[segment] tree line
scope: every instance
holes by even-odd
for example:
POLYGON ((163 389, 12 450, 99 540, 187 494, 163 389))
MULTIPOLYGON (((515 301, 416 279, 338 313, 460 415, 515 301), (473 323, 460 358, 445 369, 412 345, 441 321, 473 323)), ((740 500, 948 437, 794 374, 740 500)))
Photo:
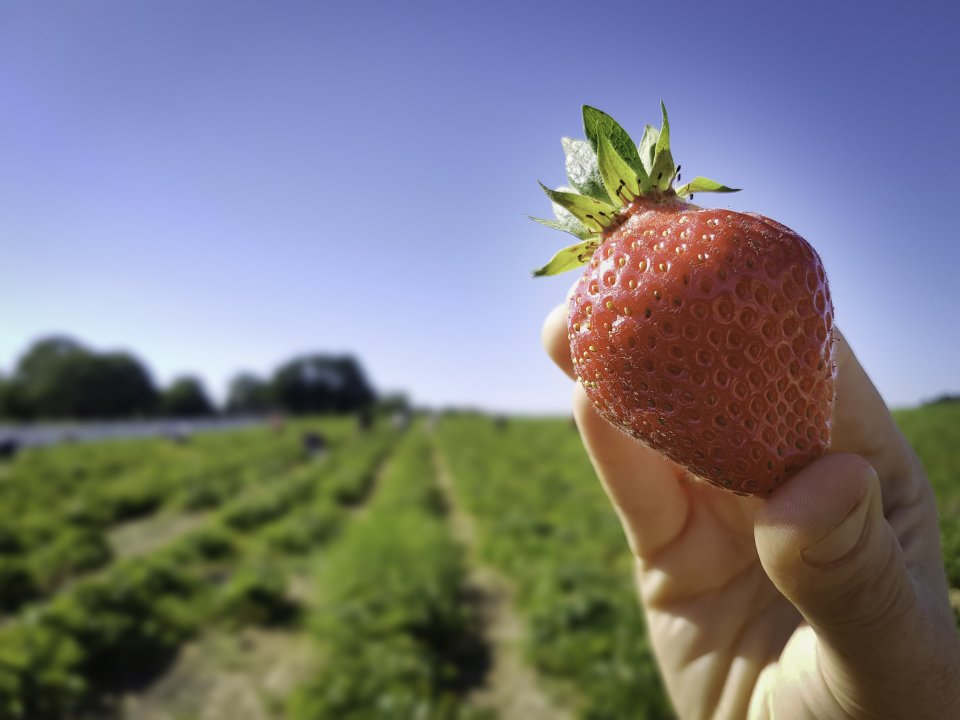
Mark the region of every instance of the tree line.
POLYGON ((124 419, 158 417, 205 417, 224 412, 228 414, 256 414, 277 411, 294 414, 356 412, 372 406, 378 399, 357 360, 349 355, 314 354, 296 357, 283 364, 268 379, 252 373, 242 373, 231 381, 224 408, 216 408, 199 378, 190 375, 177 378, 168 387, 158 387, 144 364, 131 354, 123 352, 98 352, 69 337, 55 336, 36 341, 19 360, 9 377, 0 377, 0 418, 19 420, 61 419, 124 419))

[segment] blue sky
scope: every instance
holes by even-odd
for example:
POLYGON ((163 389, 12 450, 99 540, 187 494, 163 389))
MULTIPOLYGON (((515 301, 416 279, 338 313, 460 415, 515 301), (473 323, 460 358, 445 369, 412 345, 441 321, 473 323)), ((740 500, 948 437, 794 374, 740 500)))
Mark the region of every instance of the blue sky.
POLYGON ((830 277, 838 320, 889 403, 903 406, 960 387, 957 271, 960 261, 955 175, 960 164, 960 64, 954 51, 960 12, 954 2, 872 3, 867 11, 842 2, 640 4, 376 2, 114 1, 61 2, 0 0, 0 371, 7 371, 36 336, 65 331, 98 349, 132 349, 163 383, 183 372, 199 372, 217 397, 238 370, 267 374, 281 361, 303 351, 355 352, 379 389, 406 389, 418 402, 472 404, 509 411, 564 411, 570 384, 551 367, 538 346, 542 316, 562 298, 574 275, 533 281, 528 274, 568 240, 524 218, 550 212, 535 182, 564 183, 560 136, 581 136, 580 104, 601 106, 637 135, 645 122, 656 122, 661 97, 670 109, 674 154, 688 176, 703 174, 745 189, 741 194, 697 200, 769 215, 795 228, 820 250, 830 277))

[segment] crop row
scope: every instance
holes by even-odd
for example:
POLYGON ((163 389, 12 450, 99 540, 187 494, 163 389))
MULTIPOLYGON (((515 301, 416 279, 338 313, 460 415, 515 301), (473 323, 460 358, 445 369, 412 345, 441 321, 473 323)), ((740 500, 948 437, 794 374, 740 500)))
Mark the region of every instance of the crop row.
POLYGON ((516 586, 519 608, 527 623, 526 648, 528 657, 543 676, 575 689, 582 718, 671 717, 670 705, 662 688, 632 585, 632 561, 618 523, 597 482, 574 429, 565 421, 515 420, 495 424, 484 417, 447 418, 438 429, 440 448, 460 499, 477 521, 481 556, 508 576, 516 586))
MULTIPOLYGON (((296 432, 289 429, 281 434, 262 429, 210 436, 198 436, 193 443, 180 446, 161 440, 98 443, 27 451, 17 458, 0 487, 0 612, 14 611, 25 602, 50 595, 70 578, 106 565, 113 557, 105 532, 114 523, 154 512, 162 506, 191 511, 216 508, 247 485, 284 472, 303 459, 296 432)), ((347 423, 326 421, 323 428, 333 443, 342 442, 351 428, 347 423)))
POLYGON ((0 630, 0 718, 69 718, 80 706, 122 682, 130 673, 145 674, 173 656, 178 647, 207 624, 216 622, 229 626, 286 621, 295 616, 296 608, 287 597, 287 582, 282 569, 286 557, 311 552, 336 534, 349 507, 338 495, 340 487, 367 486, 394 439, 393 430, 381 429, 365 437, 346 440, 325 459, 261 478, 247 485, 200 528, 146 557, 117 562, 98 574, 77 581, 44 605, 22 611, 16 621, 0 630))
MULTIPOLYGON (((952 588, 960 592, 960 402, 953 401, 930 404, 919 408, 895 411, 894 416, 900 428, 920 458, 936 494, 940 516, 941 544, 947 577, 952 588)), ((958 630, 960 628, 960 604, 954 604, 958 630)))
POLYGON ((290 718, 306 720, 380 718, 384 720, 414 718, 430 719, 467 717, 459 702, 459 693, 475 679, 484 659, 484 649, 477 639, 475 614, 463 600, 465 561, 462 548, 451 541, 445 519, 445 504, 436 484, 431 448, 422 430, 417 428, 407 435, 389 461, 383 481, 363 517, 355 522, 332 550, 321 578, 322 614, 314 621, 316 640, 325 658, 319 675, 297 691, 290 704, 290 718))

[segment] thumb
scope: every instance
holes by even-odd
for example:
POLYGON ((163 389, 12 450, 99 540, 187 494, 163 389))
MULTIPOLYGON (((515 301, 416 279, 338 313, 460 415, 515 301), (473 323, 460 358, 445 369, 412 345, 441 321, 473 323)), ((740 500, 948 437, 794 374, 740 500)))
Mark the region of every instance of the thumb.
POLYGON ((896 535, 884 516, 880 485, 875 471, 864 459, 852 454, 831 454, 812 463, 774 493, 755 516, 755 537, 760 560, 769 578, 810 624, 823 650, 824 671, 847 680, 863 675, 882 676, 923 650, 915 644, 922 642, 924 619, 896 535))

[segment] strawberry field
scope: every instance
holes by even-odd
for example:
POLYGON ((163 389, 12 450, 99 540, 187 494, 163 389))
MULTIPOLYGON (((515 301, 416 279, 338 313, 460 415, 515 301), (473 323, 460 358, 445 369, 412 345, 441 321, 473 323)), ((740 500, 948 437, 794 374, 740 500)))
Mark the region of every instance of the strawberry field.
MULTIPOLYGON (((633 595, 630 560, 618 523, 593 475, 570 420, 451 415, 435 422, 423 418, 402 429, 384 421, 365 431, 351 418, 311 419, 271 428, 198 435, 180 443, 161 438, 70 445, 23 451, 0 465, 0 719, 91 718, 534 718, 671 718, 633 595), (307 435, 322 436, 324 450, 304 442, 307 435)), ((944 553, 952 587, 960 586, 960 404, 944 404, 897 412, 896 418, 924 461, 941 504, 944 553)))

